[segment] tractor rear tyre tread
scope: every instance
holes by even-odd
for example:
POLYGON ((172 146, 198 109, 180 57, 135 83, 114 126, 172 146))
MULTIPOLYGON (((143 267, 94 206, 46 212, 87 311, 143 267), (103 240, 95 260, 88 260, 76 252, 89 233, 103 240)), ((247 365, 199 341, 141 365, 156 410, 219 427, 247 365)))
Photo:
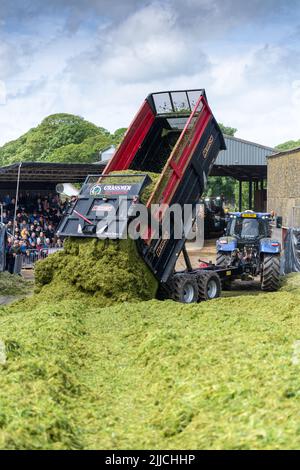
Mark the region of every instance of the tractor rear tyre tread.
POLYGON ((275 255, 265 255, 263 260, 261 280, 261 289, 264 291, 269 291, 269 292, 278 290, 280 286, 280 257, 275 255))
MULTIPOLYGON (((230 266, 231 262, 231 253, 228 253, 218 252, 216 258, 216 264, 217 266, 226 267, 226 268, 230 266)), ((226 291, 230 291, 232 286, 231 280, 225 279, 222 282, 222 289, 226 291)))
POLYGON ((216 265, 219 266, 226 267, 230 266, 231 257, 231 253, 227 254, 220 252, 218 252, 216 258, 216 265))

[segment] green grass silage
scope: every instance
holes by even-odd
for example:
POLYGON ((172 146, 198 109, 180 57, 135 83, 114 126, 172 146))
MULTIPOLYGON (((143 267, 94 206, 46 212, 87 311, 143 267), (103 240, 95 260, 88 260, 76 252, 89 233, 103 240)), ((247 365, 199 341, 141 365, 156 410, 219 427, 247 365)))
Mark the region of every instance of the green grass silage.
POLYGON ((147 300, 154 298, 157 288, 157 283, 154 277, 137 252, 135 242, 130 239, 114 241, 93 239, 74 239, 66 239, 63 251, 55 253, 37 264, 35 273, 36 285, 36 290, 39 294, 38 300, 47 298, 49 301, 67 299, 65 298, 93 301, 100 307, 111 305, 116 302, 147 300))
POLYGON ((160 302, 155 300, 132 303, 126 302, 103 308, 98 308, 93 296, 74 299, 42 299, 42 293, 0 310, 0 339, 6 344, 7 364, 0 366, 0 448, 91 449, 95 448, 120 449, 156 448, 185 449, 193 448, 206 449, 266 449, 270 448, 295 449, 300 447, 299 405, 300 399, 300 353, 298 343, 300 339, 300 275, 290 277, 279 293, 221 299, 200 304, 184 305, 170 301, 160 302))
POLYGON ((85 366, 86 350, 84 318, 82 311, 82 304, 72 301, 48 304, 50 302, 40 303, 35 308, 30 300, 26 300, 0 310, 0 339, 5 344, 7 363, 0 365, 1 386, 0 391, 0 449, 75 449, 82 448, 79 424, 76 417, 76 403, 80 398, 85 384, 80 383, 79 371, 85 366))
MULTIPOLYGON (((135 182, 133 176, 137 174, 146 174, 151 178, 151 182, 145 187, 142 193, 140 198, 142 203, 146 204, 148 201, 161 175, 159 173, 147 172, 132 170, 128 169, 130 170, 126 170, 114 171, 110 173, 113 175, 119 175, 117 174, 126 175, 130 175, 131 177, 132 178, 128 178, 128 183, 133 183, 135 182)), ((110 182, 114 182, 114 178, 112 178, 110 182)), ((108 182, 108 178, 106 177, 105 181, 108 182)), ((137 181, 140 181, 140 178, 138 178, 137 181)))
POLYGON ((0 275, 0 296, 22 296, 27 294, 33 286, 32 281, 25 280, 25 279, 18 275, 13 275, 7 272, 2 272, 0 275))

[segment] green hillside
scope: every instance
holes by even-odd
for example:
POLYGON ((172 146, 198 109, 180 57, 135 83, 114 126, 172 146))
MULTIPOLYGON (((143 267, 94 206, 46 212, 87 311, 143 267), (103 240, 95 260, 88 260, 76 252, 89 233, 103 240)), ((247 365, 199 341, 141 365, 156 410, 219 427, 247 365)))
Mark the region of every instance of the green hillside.
POLYGON ((97 161, 99 157, 99 151, 107 147, 112 144, 118 144, 125 130, 119 129, 113 134, 101 127, 98 127, 94 124, 78 116, 70 114, 55 114, 47 117, 36 127, 31 129, 26 133, 17 139, 7 143, 0 148, 0 166, 7 165, 21 161, 56 162, 76 162, 83 163, 97 161))

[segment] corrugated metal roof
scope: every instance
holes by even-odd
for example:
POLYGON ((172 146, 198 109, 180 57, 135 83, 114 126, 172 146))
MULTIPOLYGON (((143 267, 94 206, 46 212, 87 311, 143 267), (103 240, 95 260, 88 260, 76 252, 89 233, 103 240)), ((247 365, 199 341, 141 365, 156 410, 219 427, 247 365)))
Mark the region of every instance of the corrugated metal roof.
MULTIPOLYGON (((83 182, 89 174, 101 173, 106 165, 100 163, 96 165, 92 164, 59 163, 37 162, 23 162, 21 166, 20 175, 20 181, 23 182, 28 181, 32 183, 39 182, 37 183, 42 183, 46 182, 54 184, 58 182, 72 183, 77 182, 83 182)), ((18 171, 20 164, 16 163, 8 166, 0 167, 0 183, 16 182, 18 174, 18 171)))
POLYGON ((220 152, 216 161, 215 165, 236 166, 248 166, 252 165, 261 166, 267 166, 267 156, 275 154, 278 150, 252 142, 230 136, 224 136, 227 150, 220 152))

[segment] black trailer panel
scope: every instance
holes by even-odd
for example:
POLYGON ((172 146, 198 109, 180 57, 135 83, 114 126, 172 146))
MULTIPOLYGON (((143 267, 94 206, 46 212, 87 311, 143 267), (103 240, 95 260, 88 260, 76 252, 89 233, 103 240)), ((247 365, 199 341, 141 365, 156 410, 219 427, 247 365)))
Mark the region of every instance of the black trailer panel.
MULTIPOLYGON (((183 208, 185 204, 189 204, 193 206, 193 216, 195 217, 196 208, 204 191, 208 176, 221 148, 223 148, 223 136, 220 132, 218 124, 212 116, 205 130, 202 137, 197 146, 181 180, 178 188, 171 200, 171 204, 178 204, 183 208), (206 152, 210 142, 212 142, 207 154, 206 152)), ((149 245, 138 244, 143 257, 158 279, 162 282, 166 282, 172 274, 177 260, 181 252, 186 240, 184 233, 180 240, 174 239, 174 225, 173 230, 169 235, 169 240, 163 239, 163 235, 157 239, 152 240, 149 245)))

